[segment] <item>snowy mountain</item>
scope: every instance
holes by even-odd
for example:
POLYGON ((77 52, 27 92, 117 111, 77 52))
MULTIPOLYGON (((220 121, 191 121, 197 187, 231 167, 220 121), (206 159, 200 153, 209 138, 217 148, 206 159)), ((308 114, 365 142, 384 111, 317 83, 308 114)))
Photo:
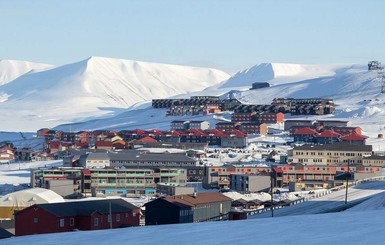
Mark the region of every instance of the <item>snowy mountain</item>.
MULTIPOLYGON (((370 136, 368 143, 373 145, 375 150, 381 150, 381 146, 385 141, 377 138, 377 134, 384 133, 385 129, 385 94, 381 93, 381 83, 376 79, 377 71, 368 71, 366 65, 301 65, 279 64, 266 64, 256 66, 236 74, 226 81, 199 92, 191 93, 187 95, 215 95, 232 96, 247 104, 269 104, 276 97, 308 98, 315 97, 325 97, 334 99, 337 106, 336 112, 332 115, 318 116, 295 116, 295 118, 348 120, 352 121, 353 125, 362 127, 364 134, 370 136), (249 90, 251 83, 257 80, 252 77, 259 77, 265 81, 269 81, 272 87, 254 90, 249 90)), ((79 130, 108 128, 117 130, 138 128, 149 129, 153 128, 164 129, 169 129, 171 120, 207 120, 213 125, 224 117, 229 118, 229 114, 188 117, 165 117, 165 110, 151 108, 149 102, 136 109, 127 111, 110 118, 93 120, 70 125, 63 125, 56 128, 66 130, 70 128, 79 130)), ((292 116, 286 114, 286 118, 293 118, 292 116)))
POLYGON ((252 83, 259 82, 267 82, 275 84, 279 83, 283 83, 292 82, 311 79, 315 78, 328 76, 332 76, 339 72, 339 70, 347 67, 343 65, 316 65, 296 64, 274 63, 262 63, 252 67, 239 72, 234 75, 229 79, 221 84, 218 88, 223 88, 246 87, 251 88, 252 83))
POLYGON ((36 63, 28 62, 29 61, 7 60, 0 60, 0 86, 5 84, 15 79, 20 76, 29 72, 35 72, 41 70, 42 70, 54 67, 52 65, 36 63))
POLYGON ((33 131, 42 127, 51 127, 63 123, 74 122, 100 116, 110 115, 139 103, 156 98, 166 98, 174 95, 199 91, 216 84, 230 77, 227 73, 214 69, 162 64, 150 63, 136 61, 95 57, 91 57, 85 60, 76 63, 65 65, 42 71, 27 73, 0 87, 0 109, 6 117, 0 123, 0 128, 5 131, 33 131))

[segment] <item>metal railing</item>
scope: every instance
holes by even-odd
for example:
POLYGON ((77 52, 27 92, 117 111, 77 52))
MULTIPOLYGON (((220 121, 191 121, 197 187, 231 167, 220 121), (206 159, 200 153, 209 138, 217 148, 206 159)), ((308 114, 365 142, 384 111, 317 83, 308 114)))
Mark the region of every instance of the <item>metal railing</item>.
MULTIPOLYGON (((289 203, 286 205, 277 205, 273 206, 273 210, 279 209, 298 204, 307 201, 321 197, 330 194, 335 191, 341 190, 346 188, 345 184, 340 186, 334 187, 330 189, 326 190, 322 192, 316 193, 313 195, 309 197, 304 197, 302 198, 289 203)), ((365 179, 354 181, 353 182, 348 184, 348 187, 352 187, 363 183, 378 181, 385 181, 385 176, 378 176, 374 177, 366 178, 365 179)), ((271 207, 266 207, 266 208, 247 211, 243 211, 246 212, 248 216, 251 215, 256 215, 261 213, 270 212, 271 212, 271 207)))

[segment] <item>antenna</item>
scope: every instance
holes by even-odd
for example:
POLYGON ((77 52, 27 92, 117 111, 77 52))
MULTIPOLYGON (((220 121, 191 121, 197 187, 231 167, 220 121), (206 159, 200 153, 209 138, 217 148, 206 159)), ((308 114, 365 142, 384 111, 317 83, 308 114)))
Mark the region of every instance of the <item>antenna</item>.
POLYGON ((385 93, 385 80, 384 71, 384 67, 379 67, 377 70, 377 79, 381 84, 381 93, 385 93))
POLYGON ((369 61, 368 64, 368 70, 375 70, 377 71, 377 75, 376 80, 380 82, 381 86, 381 93, 385 93, 385 80, 384 71, 384 67, 381 66, 381 62, 377 61, 369 61))

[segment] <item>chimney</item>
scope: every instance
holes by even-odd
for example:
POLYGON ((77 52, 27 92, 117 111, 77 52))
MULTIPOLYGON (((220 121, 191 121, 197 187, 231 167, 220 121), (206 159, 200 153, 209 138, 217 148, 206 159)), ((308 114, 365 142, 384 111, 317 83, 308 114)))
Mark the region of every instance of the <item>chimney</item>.
POLYGON ((196 199, 197 194, 195 191, 193 194, 194 199, 195 197, 196 199))

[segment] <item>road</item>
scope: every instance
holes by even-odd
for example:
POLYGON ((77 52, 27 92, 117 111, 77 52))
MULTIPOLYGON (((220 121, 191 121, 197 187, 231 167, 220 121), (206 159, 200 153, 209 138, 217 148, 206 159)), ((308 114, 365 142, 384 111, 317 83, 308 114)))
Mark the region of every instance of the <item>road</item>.
MULTIPOLYGON (((335 210, 344 206, 346 189, 341 189, 343 190, 336 191, 324 196, 317 198, 292 206, 274 210, 274 217, 289 216, 297 215, 314 214, 318 214, 322 213, 331 212, 335 210)), ((375 182, 370 182, 364 183, 348 189, 348 203, 355 203, 365 199, 369 198, 374 195, 385 191, 385 181, 377 181, 375 182)), ((262 218, 271 217, 271 212, 266 212, 253 216, 249 216, 248 219, 258 218, 262 218)))

